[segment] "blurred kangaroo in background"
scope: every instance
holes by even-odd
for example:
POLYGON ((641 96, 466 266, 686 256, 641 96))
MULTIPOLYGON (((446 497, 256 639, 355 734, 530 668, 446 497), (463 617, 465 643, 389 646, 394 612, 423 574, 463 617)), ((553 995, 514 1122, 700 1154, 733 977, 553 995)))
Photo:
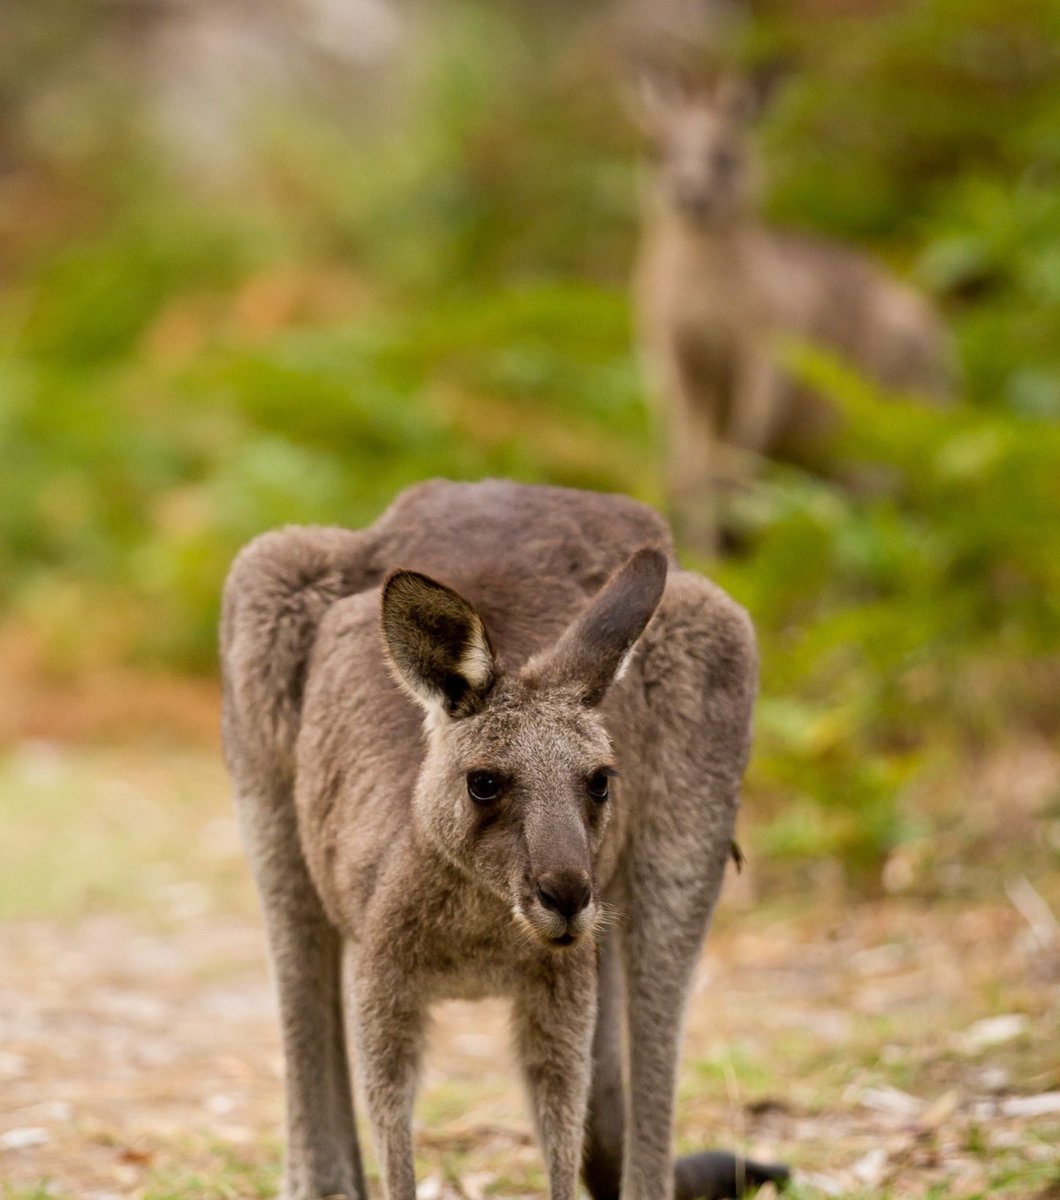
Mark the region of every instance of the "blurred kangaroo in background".
POLYGON ((838 420, 825 400, 789 376, 779 358, 784 339, 799 339, 833 351, 885 387, 945 397, 950 379, 950 347, 939 319, 920 295, 886 274, 864 254, 824 240, 766 227, 758 212, 759 165, 751 143, 750 126, 762 106, 769 81, 722 70, 698 72, 655 66, 639 70, 638 120, 645 134, 652 163, 634 290, 642 352, 667 433, 667 490, 679 537, 705 551, 716 548, 718 492, 749 479, 761 456, 772 456, 840 476, 820 440, 838 420))
POLYGON ((668 529, 653 512, 625 498, 503 483, 457 484, 435 481, 409 490, 370 529, 289 528, 260 537, 239 555, 226 586, 222 630, 225 752, 268 929, 286 1056, 288 1200, 367 1196, 353 1119, 344 1016, 350 1016, 360 1077, 388 1200, 414 1200, 412 1105, 428 1009, 440 998, 510 997, 515 1044, 546 1159, 552 1200, 574 1200, 579 1169, 594 1200, 661 1200, 734 1195, 767 1179, 782 1184, 788 1172, 708 1151, 672 1160, 674 1097, 683 1007, 730 851, 756 687, 756 652, 750 621, 715 585, 674 565, 668 529), (345 1003, 340 983, 343 952, 350 968, 345 1003))

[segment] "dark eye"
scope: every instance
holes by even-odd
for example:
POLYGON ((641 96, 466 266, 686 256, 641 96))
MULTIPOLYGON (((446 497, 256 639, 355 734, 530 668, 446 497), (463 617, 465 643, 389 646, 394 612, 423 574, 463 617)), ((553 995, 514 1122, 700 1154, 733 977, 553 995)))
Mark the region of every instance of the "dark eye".
POLYGON ((488 771, 473 771, 467 775, 467 787, 470 798, 475 802, 481 804, 488 804, 498 799, 502 790, 502 781, 500 777, 488 771))
POLYGON ((607 771, 599 770, 590 775, 587 781, 587 789, 591 797, 598 802, 603 802, 609 799, 609 775, 607 771))

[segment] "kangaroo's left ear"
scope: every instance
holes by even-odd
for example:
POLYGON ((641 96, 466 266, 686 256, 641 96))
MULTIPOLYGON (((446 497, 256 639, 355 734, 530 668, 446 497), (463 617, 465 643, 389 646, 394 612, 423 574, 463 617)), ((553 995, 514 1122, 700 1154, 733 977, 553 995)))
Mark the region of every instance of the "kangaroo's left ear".
POLYGON ((452 718, 468 717, 481 709, 497 677, 497 663, 483 622, 475 608, 454 590, 424 575, 400 569, 387 577, 382 594, 382 629, 389 663, 399 684, 432 715, 440 711, 452 718))
POLYGON ((574 688, 585 706, 596 706, 602 701, 612 683, 621 675, 636 643, 657 607, 665 585, 668 563, 666 555, 655 547, 646 547, 636 552, 604 585, 584 612, 569 626, 552 649, 532 660, 523 670, 523 676, 549 686, 574 688))

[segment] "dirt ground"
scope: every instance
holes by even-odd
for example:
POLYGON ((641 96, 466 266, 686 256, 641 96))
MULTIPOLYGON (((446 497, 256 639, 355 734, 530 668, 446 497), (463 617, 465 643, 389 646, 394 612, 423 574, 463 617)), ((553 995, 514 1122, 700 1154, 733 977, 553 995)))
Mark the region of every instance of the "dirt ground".
MULTIPOLYGON (((86 800, 48 840, 61 842, 56 861, 79 862, 71 847, 100 836, 108 867, 81 864, 80 891, 51 891, 53 911, 35 914, 29 900, 14 906, 0 932, 0 1195, 19 1200, 53 1195, 92 1199, 272 1196, 278 1177, 283 1076, 263 941, 216 764, 192 755, 167 764, 92 754, 41 761, 39 746, 9 765, 0 788, 51 822, 75 784, 86 800), (154 813, 158 846, 180 839, 187 861, 176 871, 160 871, 150 844, 130 851, 122 822, 154 813), (99 887, 125 871, 111 892, 99 887), (177 779, 168 794, 157 779, 177 779)), ((852 905, 821 897, 826 888, 757 903, 753 858, 749 873, 731 877, 691 998, 678 1120, 679 1145, 740 1147, 796 1166, 799 1195, 1060 1198, 1060 932, 1040 889, 1018 874, 969 898, 894 897, 852 905)), ((544 1194, 544 1180, 507 1053, 503 1005, 449 1005, 439 1013, 417 1114, 421 1193, 426 1199, 544 1194)), ((15 843, 0 858, 11 880, 46 869, 37 843, 15 843)))

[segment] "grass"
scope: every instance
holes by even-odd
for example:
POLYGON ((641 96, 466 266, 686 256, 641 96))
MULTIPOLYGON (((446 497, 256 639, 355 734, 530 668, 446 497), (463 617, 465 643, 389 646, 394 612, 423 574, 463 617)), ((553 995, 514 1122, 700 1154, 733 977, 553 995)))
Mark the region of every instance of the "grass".
POLYGON ((0 849, 0 920, 39 918, 72 922, 100 912, 132 912, 163 925, 184 913, 220 904, 251 911, 252 904, 235 823, 228 802, 227 785, 218 756, 174 749, 135 753, 114 749, 72 748, 66 744, 26 741, 0 756, 0 793, 3 797, 7 832, 0 849))
MULTIPOLYGON (((113 1193, 145 1199, 274 1195, 277 1182, 281 1091, 274 1015, 262 1005, 266 986, 259 918, 228 816, 227 788, 213 749, 64 748, 9 755, 0 778, 5 809, 18 815, 5 856, 0 961, 21 992, 8 1045, 23 1063, 11 1084, 9 1126, 45 1125, 52 1140, 38 1151, 9 1151, 0 1161, 8 1200, 113 1193), (69 1125, 40 1108, 58 1099, 74 1108, 69 1125), (144 1046, 161 1054, 157 1064, 139 1057, 144 1046)), ((1055 907, 1060 887, 1040 849, 999 859, 971 890, 902 895, 854 904, 839 893, 797 897, 794 882, 758 851, 769 827, 751 820, 741 836, 750 866, 730 882, 690 1004, 685 1061, 679 1092, 678 1147, 727 1146, 793 1162, 804 1175, 797 1195, 989 1198, 1046 1196, 1057 1171, 1058 1119, 998 1116, 993 1099, 1060 1089, 1060 1022, 1054 1001, 1056 956, 1035 949, 1025 924, 998 886, 1016 860, 1055 907), (966 1040, 978 1020, 1021 1013, 1025 1023, 995 1046, 966 1040), (852 1172, 878 1146, 888 1152, 879 1184, 864 1189, 852 1172), (894 1110, 871 1097, 887 1087, 902 1093, 894 1110), (915 1123, 951 1097, 937 1125, 915 1123), (750 904, 765 883, 770 898, 750 904)), ((543 1170, 507 1053, 505 1012, 499 1004, 454 1004, 440 1010, 417 1114, 417 1176, 450 1195, 520 1196, 544 1193, 543 1170)))

